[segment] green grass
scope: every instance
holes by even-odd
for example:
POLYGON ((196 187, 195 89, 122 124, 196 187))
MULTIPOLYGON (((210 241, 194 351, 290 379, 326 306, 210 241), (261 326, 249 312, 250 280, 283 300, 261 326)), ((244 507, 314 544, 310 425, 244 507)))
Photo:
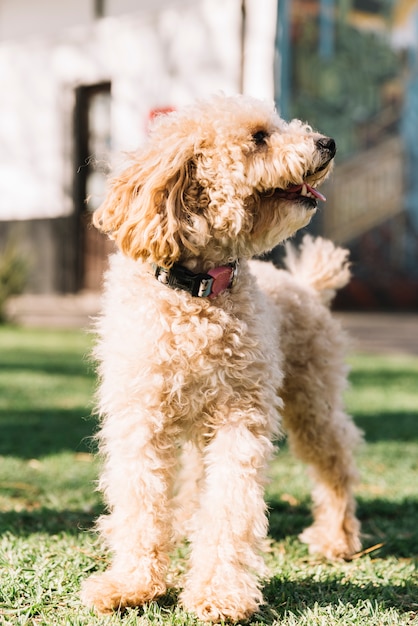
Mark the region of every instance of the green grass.
MULTIPOLYGON (((80 604, 78 596, 80 581, 93 571, 106 567, 107 559, 90 530, 103 505, 93 487, 99 471, 91 438, 96 422, 90 417, 95 378, 85 356, 89 351, 91 338, 76 331, 40 331, 0 327, 0 625, 55 626, 165 624, 179 625, 196 624, 195 620, 177 607, 174 589, 157 603, 119 615, 96 617, 80 604)), ((364 536, 364 547, 371 551, 349 563, 329 563, 310 555, 296 536, 310 522, 309 489, 304 469, 291 457, 284 443, 271 470, 273 479, 269 490, 271 548, 267 558, 273 575, 265 588, 266 603, 250 621, 251 625, 359 625, 374 626, 418 624, 418 580, 415 562, 418 552, 418 359, 406 356, 388 357, 352 355, 351 387, 347 394, 347 406, 366 435, 367 443, 358 454, 362 479, 357 492, 364 536)), ((173 569, 181 568, 183 564, 179 553, 173 560, 173 569)))

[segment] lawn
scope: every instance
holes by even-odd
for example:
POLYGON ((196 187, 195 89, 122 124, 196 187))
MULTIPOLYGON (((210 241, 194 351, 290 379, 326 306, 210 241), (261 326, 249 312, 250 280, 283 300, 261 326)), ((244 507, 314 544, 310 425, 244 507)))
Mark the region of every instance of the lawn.
MULTIPOLYGON (((79 626, 154 624, 191 625, 197 622, 178 608, 174 589, 158 603, 120 615, 97 617, 81 606, 78 597, 80 581, 93 571, 105 567, 107 560, 90 528, 102 508, 100 496, 93 490, 98 470, 92 438, 96 425, 91 413, 95 377, 87 358, 92 338, 77 331, 40 331, 0 327, 0 625, 79 626)), ((267 558, 272 574, 265 588, 266 603, 250 621, 251 625, 359 625, 374 626, 418 624, 418 579, 416 569, 418 546, 418 357, 380 357, 356 354, 350 356, 352 385, 346 395, 347 406, 366 435, 367 442, 358 456, 362 479, 357 491, 365 552, 350 563, 330 563, 309 555, 296 536, 310 521, 308 484, 304 468, 290 457, 283 443, 271 470, 272 479, 268 494, 270 509, 270 550, 267 558)), ((180 550, 173 558, 173 573, 184 567, 180 550)))

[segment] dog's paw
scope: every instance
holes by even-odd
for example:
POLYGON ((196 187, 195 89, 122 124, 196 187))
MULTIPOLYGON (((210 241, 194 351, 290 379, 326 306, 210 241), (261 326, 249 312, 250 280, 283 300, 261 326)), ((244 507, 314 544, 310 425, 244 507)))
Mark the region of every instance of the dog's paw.
POLYGON ((312 554, 320 554, 331 560, 350 560, 354 554, 361 550, 361 544, 359 536, 359 523, 354 517, 350 521, 349 528, 345 529, 341 529, 337 532, 332 533, 330 529, 314 524, 303 531, 298 537, 301 541, 309 546, 309 552, 312 554))
POLYGON ((193 613, 201 620, 205 621, 218 622, 222 620, 237 622, 249 618, 258 608, 263 601, 262 594, 258 587, 253 582, 245 589, 240 585, 234 587, 230 579, 225 579, 222 585, 216 585, 215 581, 201 587, 194 585, 192 589, 186 588, 182 593, 180 597, 180 601, 183 608, 188 612, 193 613))
POLYGON ((200 620, 217 623, 222 620, 235 622, 247 619, 258 609, 260 602, 252 601, 247 597, 241 602, 235 597, 220 598, 219 596, 213 597, 209 594, 199 598, 189 597, 189 594, 184 594, 181 599, 182 606, 186 611, 195 614, 200 620))
POLYGON ((103 573, 91 576, 90 578, 83 582, 81 590, 81 600, 87 606, 93 608, 100 613, 106 613, 123 608, 139 606, 165 593, 166 589, 166 585, 160 581, 151 581, 149 585, 144 585, 141 581, 135 580, 135 576, 121 576, 119 573, 109 570, 103 573))

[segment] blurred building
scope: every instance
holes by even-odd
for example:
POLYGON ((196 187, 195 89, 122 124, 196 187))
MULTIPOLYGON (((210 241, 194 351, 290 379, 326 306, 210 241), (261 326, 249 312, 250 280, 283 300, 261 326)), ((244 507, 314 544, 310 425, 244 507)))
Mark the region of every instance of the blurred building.
POLYGON ((348 288, 339 295, 339 306, 368 309, 418 309, 418 0, 279 0, 278 43, 284 69, 276 82, 276 96, 279 106, 286 117, 300 117, 336 139, 338 149, 334 173, 325 193, 328 201, 312 223, 313 229, 350 249, 354 276, 348 288))
POLYGON ((151 116, 217 91, 248 93, 266 99, 275 99, 283 118, 299 117, 336 139, 338 149, 335 172, 325 191, 328 199, 308 228, 350 248, 354 279, 338 298, 340 307, 403 309, 418 309, 418 0, 165 0, 0 0, 0 247, 11 238, 30 262, 29 292, 74 292, 84 289, 98 289, 111 243, 90 227, 90 216, 103 197, 105 179, 111 168, 117 168, 123 152, 134 149, 143 142, 151 116))
POLYGON ((121 153, 137 148, 145 137, 150 119, 153 115, 215 92, 235 93, 243 90, 271 100, 274 96, 273 67, 276 9, 276 0, 262 0, 263 12, 255 11, 256 0, 80 0, 0 0, 0 250, 10 238, 29 261, 30 273, 27 289, 32 292, 73 292, 83 289, 98 289, 111 242, 90 227, 90 215, 102 199, 105 180, 110 168, 117 167, 121 153))

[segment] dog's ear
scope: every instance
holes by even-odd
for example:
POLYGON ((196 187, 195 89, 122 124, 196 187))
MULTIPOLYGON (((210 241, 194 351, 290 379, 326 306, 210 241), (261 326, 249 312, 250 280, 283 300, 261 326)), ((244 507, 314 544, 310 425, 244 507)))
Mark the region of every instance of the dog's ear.
POLYGON ((170 140, 156 142, 143 151, 133 156, 133 163, 123 173, 112 180, 106 199, 93 215, 93 224, 100 230, 108 234, 125 254, 135 259, 141 258, 168 268, 177 261, 185 248, 194 254, 198 253, 190 240, 190 210, 185 204, 186 189, 192 187, 194 143, 190 137, 177 141, 172 135, 170 140))

